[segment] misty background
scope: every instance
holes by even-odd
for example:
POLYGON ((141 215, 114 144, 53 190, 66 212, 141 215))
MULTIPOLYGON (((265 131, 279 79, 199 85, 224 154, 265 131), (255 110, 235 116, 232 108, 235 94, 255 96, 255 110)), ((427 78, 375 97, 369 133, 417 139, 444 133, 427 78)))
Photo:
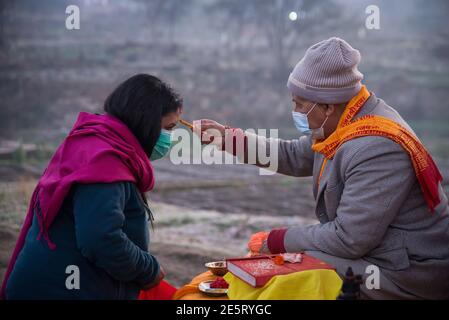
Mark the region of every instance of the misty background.
MULTIPOLYGON (((234 127, 278 129, 281 138, 294 138, 298 135, 291 118, 291 98, 286 88, 288 74, 311 45, 332 36, 342 37, 361 52, 362 60, 359 68, 369 89, 397 110, 408 121, 435 159, 447 181, 449 174, 449 31, 447 25, 449 2, 442 0, 319 0, 37 0, 0 0, 0 267, 5 268, 33 188, 55 149, 69 131, 80 111, 101 112, 104 99, 120 82, 137 73, 152 73, 167 82, 181 94, 184 100, 184 119, 210 118, 234 127), (66 7, 73 4, 80 7, 80 30, 66 30, 66 7), (376 4, 380 10, 380 30, 367 30, 365 8, 376 4), (297 20, 290 19, 292 11, 297 14, 297 20)), ((154 245, 173 282, 179 286, 201 270, 203 261, 243 252, 246 241, 252 232, 271 227, 314 221, 311 179, 280 176, 259 177, 257 168, 243 165, 173 165, 167 160, 155 161, 156 187, 148 196, 156 211, 157 232, 154 245), (224 245, 222 239, 233 239, 224 245), (180 270, 179 260, 185 263, 180 270)))

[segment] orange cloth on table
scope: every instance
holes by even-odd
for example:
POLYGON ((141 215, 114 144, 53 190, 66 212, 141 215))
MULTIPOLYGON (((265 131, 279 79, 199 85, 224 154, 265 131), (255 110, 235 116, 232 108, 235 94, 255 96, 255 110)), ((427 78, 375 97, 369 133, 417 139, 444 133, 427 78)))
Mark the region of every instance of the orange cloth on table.
POLYGON ((171 300, 177 289, 164 280, 162 280, 156 287, 146 290, 141 290, 138 297, 138 300, 171 300))
POLYGON ((217 297, 213 297, 207 296, 200 292, 198 287, 201 282, 206 281, 214 280, 218 277, 214 275, 209 271, 207 271, 193 278, 191 282, 177 290, 173 297, 173 300, 228 300, 227 296, 217 297))

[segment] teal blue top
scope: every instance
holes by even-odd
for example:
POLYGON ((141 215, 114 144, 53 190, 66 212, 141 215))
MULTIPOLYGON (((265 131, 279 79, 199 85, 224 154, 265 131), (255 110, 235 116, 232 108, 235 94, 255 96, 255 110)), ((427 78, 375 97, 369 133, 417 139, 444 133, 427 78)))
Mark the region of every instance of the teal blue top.
POLYGON ((23 248, 19 255, 6 287, 6 299, 136 299, 141 288, 145 285, 152 282, 159 271, 159 263, 148 251, 149 243, 148 215, 142 198, 135 185, 129 182, 109 183, 74 185, 49 230, 50 239, 57 245, 56 250, 50 250, 44 238, 37 240, 39 229, 36 213, 23 248), (80 282, 75 281, 78 273, 80 282))

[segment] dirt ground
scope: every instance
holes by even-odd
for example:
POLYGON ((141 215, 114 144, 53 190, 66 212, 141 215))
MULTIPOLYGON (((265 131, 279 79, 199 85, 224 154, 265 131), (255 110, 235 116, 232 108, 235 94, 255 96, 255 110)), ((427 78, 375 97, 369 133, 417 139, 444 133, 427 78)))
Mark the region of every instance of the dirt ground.
MULTIPOLYGON (((167 280, 174 285, 178 287, 190 281, 193 276, 201 272, 205 271, 204 263, 211 261, 222 255, 212 251, 198 250, 187 246, 172 244, 156 243, 151 246, 151 253, 156 256, 163 267, 167 274, 167 280)), ((8 262, 12 253, 19 231, 18 227, 11 228, 11 225, 0 225, 0 276, 2 280, 6 270, 8 262)))
MULTIPOLYGON (((280 220, 274 216, 260 216, 241 214, 231 214, 227 217, 217 211, 201 210, 193 210, 181 207, 156 202, 151 205, 155 216, 155 229, 151 234, 150 252, 157 257, 167 274, 167 280, 178 287, 189 282, 194 276, 206 270, 204 266, 206 262, 215 261, 230 257, 240 256, 246 254, 246 242, 250 235, 257 230, 267 229, 284 225, 290 225, 306 223, 312 223, 311 219, 284 217, 280 220)), ((17 219, 9 219, 9 221, 3 221, 0 225, 0 275, 2 279, 20 229, 17 219)))
POLYGON ((0 276, 3 282, 3 277, 6 270, 9 259, 14 247, 18 234, 20 228, 17 226, 4 224, 0 224, 0 276))
MULTIPOLYGON (((175 166, 165 161, 155 163, 156 188, 148 194, 149 202, 155 217, 155 229, 151 236, 150 250, 160 261, 167 273, 167 280, 179 287, 188 282, 199 273, 205 271, 203 263, 246 254, 246 243, 252 233, 277 227, 316 223, 313 212, 314 203, 310 178, 293 178, 280 175, 268 176, 259 176, 257 168, 245 165, 223 166, 175 166)), ((22 223, 29 199, 36 183, 36 175, 20 172, 15 168, 13 173, 2 177, 9 177, 0 182, 0 278, 2 279, 22 223)), ((444 174, 447 178, 448 170, 444 170, 444 174)), ((1 171, 8 172, 5 167, 1 171)))
MULTIPOLYGON (((167 273, 167 279, 178 287, 188 282, 199 273, 205 271, 203 263, 246 254, 246 244, 251 234, 257 231, 282 226, 315 222, 310 218, 313 207, 310 183, 293 184, 291 179, 280 176, 260 177, 256 168, 246 166, 218 167, 214 168, 207 166, 181 166, 177 167, 163 161, 155 165, 156 177, 156 186, 154 191, 148 194, 151 206, 155 216, 155 230, 152 234, 150 251, 159 259, 167 273), (299 214, 291 214, 295 209, 299 214)), ((23 220, 30 196, 36 183, 37 175, 21 172, 15 167, 11 173, 5 167, 3 170, 10 173, 3 176, 6 181, 0 182, 0 276, 2 280, 23 220)))

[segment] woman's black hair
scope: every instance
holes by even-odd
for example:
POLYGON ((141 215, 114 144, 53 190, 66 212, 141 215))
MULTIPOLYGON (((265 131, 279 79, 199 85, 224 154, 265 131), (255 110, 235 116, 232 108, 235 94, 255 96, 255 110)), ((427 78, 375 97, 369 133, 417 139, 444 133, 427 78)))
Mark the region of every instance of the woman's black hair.
POLYGON ((136 74, 122 83, 109 95, 104 104, 104 111, 117 118, 126 124, 139 141, 146 154, 150 156, 160 134, 161 130, 161 121, 162 117, 181 108, 183 103, 180 97, 170 86, 154 76, 146 74, 136 74))

